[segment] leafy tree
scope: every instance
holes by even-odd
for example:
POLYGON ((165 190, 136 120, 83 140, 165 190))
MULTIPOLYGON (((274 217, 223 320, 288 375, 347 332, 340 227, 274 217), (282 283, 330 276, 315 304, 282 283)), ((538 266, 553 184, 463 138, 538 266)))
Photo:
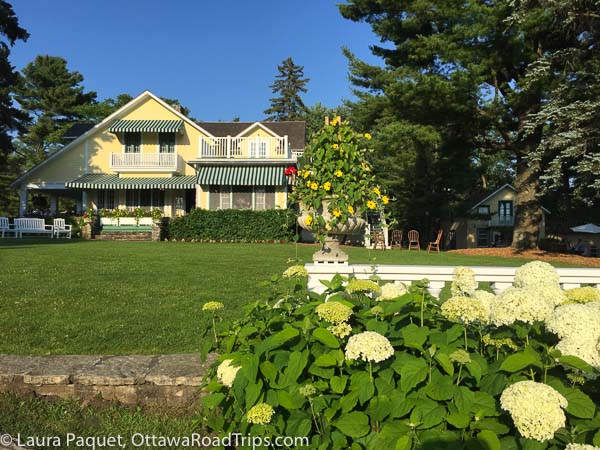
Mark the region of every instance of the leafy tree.
POLYGON ((96 92, 85 92, 82 85, 83 77, 79 72, 68 71, 66 59, 45 55, 39 55, 23 69, 23 77, 16 90, 16 98, 22 109, 30 115, 31 122, 26 133, 19 136, 20 146, 23 151, 27 153, 30 164, 38 163, 46 157, 48 152, 59 147, 65 130, 74 123, 84 119, 82 107, 95 103, 96 99, 96 92))
MULTIPOLYGON (((537 156, 544 137, 545 125, 540 122, 532 123, 529 119, 539 113, 556 87, 557 77, 553 72, 544 78, 531 77, 545 56, 566 48, 565 34, 561 32, 546 2, 530 2, 523 5, 524 20, 515 20, 515 2, 504 0, 465 3, 454 0, 443 2, 431 0, 402 0, 396 1, 350 0, 348 4, 340 5, 342 16, 355 21, 366 21, 386 45, 372 45, 372 52, 383 59, 385 67, 377 67, 366 64, 349 55, 354 85, 364 90, 362 111, 374 124, 390 115, 396 121, 403 120, 416 130, 428 126, 444 148, 448 142, 455 142, 454 150, 463 146, 473 152, 472 157, 485 153, 508 152, 514 162, 515 184, 517 191, 515 228, 513 246, 520 248, 536 247, 541 216, 539 196, 542 191, 540 181, 542 157, 537 156)), ((443 150, 444 156, 453 154, 443 150)))
POLYGON ((16 200, 14 193, 6 188, 14 176, 15 157, 12 142, 12 133, 22 131, 26 115, 14 107, 13 100, 14 88, 18 81, 19 75, 9 61, 10 49, 18 40, 25 41, 29 38, 29 33, 19 26, 19 21, 10 3, 0 0, 0 215, 8 215, 16 200))
POLYGON ((302 120, 306 121, 306 134, 309 142, 312 139, 316 132, 320 130, 324 125, 326 116, 332 119, 337 116, 339 116, 343 119, 347 119, 350 113, 349 109, 344 105, 333 108, 328 108, 319 102, 312 106, 306 107, 305 111, 301 118, 302 120))
POLYGON ((307 91, 306 85, 310 79, 304 77, 303 66, 299 66, 294 63, 290 56, 277 67, 279 72, 274 83, 270 86, 272 90, 273 94, 278 94, 278 96, 270 99, 271 106, 263 112, 268 115, 267 120, 275 121, 294 120, 301 119, 306 107, 300 95, 301 92, 306 93, 307 91))

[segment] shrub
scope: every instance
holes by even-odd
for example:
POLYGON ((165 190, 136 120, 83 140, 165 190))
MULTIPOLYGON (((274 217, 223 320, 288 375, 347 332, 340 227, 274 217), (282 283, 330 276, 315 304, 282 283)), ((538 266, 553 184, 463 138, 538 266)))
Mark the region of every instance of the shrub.
MULTIPOLYGON (((600 445, 599 414, 600 386, 592 379, 599 372, 577 356, 561 354, 555 347, 559 339, 540 322, 529 324, 518 320, 511 325, 496 327, 487 320, 454 322, 444 318, 440 301, 426 293, 427 280, 416 282, 400 297, 382 302, 372 295, 373 289, 355 289, 356 282, 338 276, 326 283, 327 289, 322 296, 307 290, 304 278, 272 278, 271 298, 249 304, 243 319, 234 322, 219 338, 220 360, 213 366, 204 386, 210 393, 204 399, 206 425, 218 434, 237 433, 266 437, 281 435, 310 437, 309 448, 358 449, 400 448, 505 449, 562 449, 569 443, 600 445), (224 383, 222 374, 225 365, 231 373, 224 383), (329 308, 324 315, 324 305, 338 303, 329 308), (517 392, 529 395, 521 401, 517 392), (256 420, 257 409, 265 412, 256 420)), ((472 296, 461 296, 463 302, 482 300, 475 290, 472 296)), ((204 354, 211 349, 213 339, 205 339, 204 354)), ((497 302, 492 293, 486 301, 497 302)))
POLYGON ((195 209, 188 215, 170 220, 168 227, 168 238, 177 240, 222 241, 240 241, 244 242, 265 241, 287 241, 293 238, 296 215, 290 210, 273 209, 269 210, 240 210, 236 209, 212 210, 195 209))

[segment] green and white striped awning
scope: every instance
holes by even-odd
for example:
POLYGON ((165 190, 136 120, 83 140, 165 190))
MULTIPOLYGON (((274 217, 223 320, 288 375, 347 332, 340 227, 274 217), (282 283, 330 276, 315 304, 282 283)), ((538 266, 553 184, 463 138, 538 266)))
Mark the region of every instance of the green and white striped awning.
POLYGON ((198 178, 197 183, 203 185, 219 185, 242 186, 281 186, 287 184, 287 180, 284 174, 285 167, 279 166, 203 166, 198 169, 198 178))
POLYGON ((87 189, 195 189, 196 185, 196 176, 151 177, 122 178, 114 174, 87 174, 75 180, 65 183, 66 188, 87 189))
POLYGON ((163 133, 173 133, 180 132, 183 128, 183 120, 117 120, 110 126, 109 131, 113 133, 128 132, 140 132, 163 133))

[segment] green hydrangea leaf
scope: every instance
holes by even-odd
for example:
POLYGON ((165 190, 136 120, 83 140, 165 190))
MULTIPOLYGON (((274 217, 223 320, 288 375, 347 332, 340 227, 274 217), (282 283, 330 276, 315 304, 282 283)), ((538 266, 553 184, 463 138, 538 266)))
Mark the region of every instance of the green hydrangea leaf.
POLYGON ((317 357, 314 363, 316 366, 323 367, 327 367, 336 366, 337 362, 336 357, 329 353, 325 354, 322 354, 317 357))
POLYGON ((424 392, 432 399, 438 401, 447 400, 452 398, 454 394, 455 386, 451 377, 447 375, 442 375, 436 371, 433 373, 431 382, 424 388, 424 392))
POLYGON ((450 424, 456 428, 462 429, 468 427, 470 423, 471 419, 470 415, 465 413, 459 412, 461 413, 452 413, 446 416, 446 421, 450 424))
POLYGON ((440 351, 439 351, 435 354, 434 358, 440 365, 444 370, 445 372, 451 376, 455 375, 454 374, 454 367, 448 355, 447 354, 440 351))
POLYGON ((558 358, 558 360, 561 364, 580 370, 587 373, 594 373, 594 368, 589 364, 583 360, 575 356, 569 355, 563 355, 558 358))
POLYGON ((408 392, 416 386, 426 378, 428 374, 428 366, 425 360, 417 359, 408 362, 402 366, 400 374, 400 386, 403 392, 408 392))
POLYGON ((297 328, 288 327, 268 337, 258 345, 255 351, 256 355, 260 355, 265 352, 272 350, 281 346, 287 342, 295 338, 299 335, 299 330, 295 329, 297 328))
POLYGON ((501 444, 499 439, 493 431, 485 430, 480 432, 477 436, 477 440, 485 450, 501 450, 501 444))
POLYGON ((214 394, 210 394, 203 397, 202 400, 203 405, 209 409, 212 409, 219 405, 221 402, 226 396, 225 394, 221 393, 212 393, 214 394))
POLYGON ((381 421, 387 417, 391 412, 391 404, 390 399, 386 396, 378 396, 372 398, 367 408, 366 412, 372 420, 381 421))
POLYGON ((331 388, 334 393, 338 393, 340 394, 344 392, 347 383, 348 377, 346 376, 335 376, 330 379, 330 384, 331 388))
POLYGON ((426 341, 429 334, 429 329, 426 327, 420 327, 414 324, 410 324, 402 328, 402 336, 405 342, 404 342, 406 346, 422 350, 423 345, 426 341))
POLYGON ((316 328, 313 333, 313 337, 325 345, 331 348, 339 348, 340 346, 338 339, 328 330, 323 328, 316 328))
POLYGON ((355 411, 344 415, 332 424, 334 426, 347 436, 354 438, 358 438, 364 436, 369 433, 370 429, 369 420, 368 416, 364 412, 355 411))
POLYGON ((500 367, 500 370, 513 373, 518 372, 527 367, 531 365, 540 367, 541 363, 540 359, 534 351, 524 351, 509 356, 505 359, 500 367))
POLYGON ((575 389, 569 389, 564 394, 568 402, 568 405, 566 411, 573 416, 585 419, 590 419, 594 417, 596 407, 591 398, 579 390, 575 389))

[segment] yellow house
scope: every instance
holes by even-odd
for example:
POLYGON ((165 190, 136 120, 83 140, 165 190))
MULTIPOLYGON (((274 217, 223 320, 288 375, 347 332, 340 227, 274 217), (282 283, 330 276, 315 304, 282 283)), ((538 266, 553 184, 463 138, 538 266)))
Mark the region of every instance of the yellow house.
POLYGON ((198 123, 191 120, 150 92, 146 91, 98 124, 74 126, 68 136, 72 141, 24 174, 11 185, 20 191, 20 215, 27 214, 29 193, 33 191, 42 192, 50 196, 50 213, 56 213, 58 197, 76 198, 79 211, 122 208, 132 210, 139 207, 148 210, 159 207, 167 218, 182 215, 194 208, 215 209, 238 208, 261 209, 287 207, 288 180, 284 173, 287 167, 294 166, 305 145, 305 122, 198 123))
MULTIPOLYGON (((511 184, 505 184, 474 205, 469 212, 469 217, 459 218, 451 224, 448 244, 450 248, 502 247, 509 246, 512 242, 515 214, 516 190, 511 184)), ((541 206, 542 214, 542 220, 539 226, 539 235, 542 239, 545 235, 546 215, 551 213, 545 208, 541 206)))

